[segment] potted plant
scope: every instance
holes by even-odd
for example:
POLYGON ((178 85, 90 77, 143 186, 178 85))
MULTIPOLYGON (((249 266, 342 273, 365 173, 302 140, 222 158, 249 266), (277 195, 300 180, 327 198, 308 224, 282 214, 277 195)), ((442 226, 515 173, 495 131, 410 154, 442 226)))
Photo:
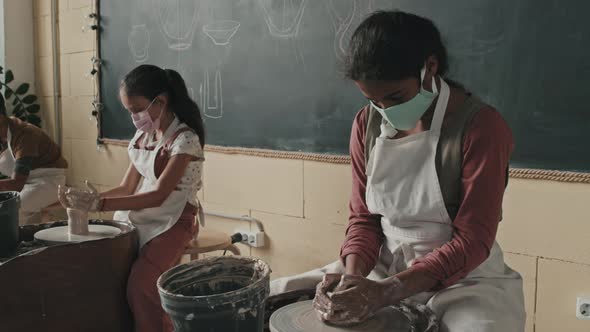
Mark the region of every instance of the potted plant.
POLYGON ((22 83, 15 88, 13 88, 10 84, 14 82, 14 75, 12 71, 8 70, 4 73, 4 68, 0 66, 0 74, 4 74, 4 80, 0 80, 0 87, 3 91, 3 95, 6 103, 7 110, 11 110, 11 115, 41 128, 41 119, 38 115, 40 108, 37 96, 29 92, 30 84, 28 83, 22 83))

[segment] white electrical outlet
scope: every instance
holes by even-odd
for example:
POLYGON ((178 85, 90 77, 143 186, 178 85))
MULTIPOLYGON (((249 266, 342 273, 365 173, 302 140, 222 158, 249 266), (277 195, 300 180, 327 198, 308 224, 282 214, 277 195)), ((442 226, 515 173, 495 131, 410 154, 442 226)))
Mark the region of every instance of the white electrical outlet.
POLYGON ((236 230, 236 232, 242 234, 242 239, 241 243, 254 247, 258 248, 259 247, 263 247, 265 242, 265 234, 266 233, 257 231, 241 230, 236 230))
POLYGON ((590 297, 578 297, 577 299, 576 312, 576 317, 581 320, 590 320, 590 297))

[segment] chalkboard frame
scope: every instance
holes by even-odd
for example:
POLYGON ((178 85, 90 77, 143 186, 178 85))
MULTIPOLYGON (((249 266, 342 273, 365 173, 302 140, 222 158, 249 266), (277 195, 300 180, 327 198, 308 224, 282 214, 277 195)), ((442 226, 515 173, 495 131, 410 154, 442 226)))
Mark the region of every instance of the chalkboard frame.
MULTIPOLYGON (((102 86, 103 82, 102 77, 102 70, 98 70, 97 75, 98 86, 97 97, 98 104, 95 107, 96 116, 98 131, 97 144, 116 143, 109 139, 105 139, 103 135, 102 110, 103 105, 102 86)), ((102 30, 101 18, 102 20, 101 11, 101 0, 96 0, 97 27, 95 35, 96 35, 96 42, 97 48, 96 50, 98 59, 102 60, 101 34, 102 30)))
MULTIPOLYGON (((301 152, 285 150, 269 150, 254 148, 224 146, 206 145, 205 150, 211 152, 250 155, 260 155, 260 151, 264 151, 264 157, 309 160, 341 164, 350 162, 347 156, 327 153, 305 152, 301 152)), ((515 178, 538 179, 565 182, 590 183, 590 171, 582 170, 578 171, 558 170, 546 169, 541 166, 538 168, 528 168, 519 166, 510 168, 510 176, 515 178)), ((105 144, 119 146, 127 146, 130 140, 123 139, 105 138, 103 129, 104 125, 101 111, 103 98, 102 91, 103 78, 101 70, 97 70, 96 77, 98 83, 97 96, 97 104, 95 108, 98 127, 97 144, 105 144)), ((96 32, 97 57, 101 60, 101 33, 102 29, 101 24, 101 0, 96 0, 97 27, 96 32)))

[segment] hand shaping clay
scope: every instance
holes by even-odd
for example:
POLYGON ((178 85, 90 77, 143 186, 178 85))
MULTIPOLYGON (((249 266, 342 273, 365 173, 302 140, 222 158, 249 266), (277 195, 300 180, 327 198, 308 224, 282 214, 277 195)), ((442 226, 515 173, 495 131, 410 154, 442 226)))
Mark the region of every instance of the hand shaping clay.
POLYGON ((270 328, 271 332, 362 332, 366 331, 379 332, 407 332, 411 331, 411 326, 410 321, 405 314, 393 307, 384 308, 367 321, 358 325, 347 327, 341 327, 331 326, 319 320, 316 315, 312 307, 312 301, 307 301, 297 302, 278 309, 270 318, 270 328))

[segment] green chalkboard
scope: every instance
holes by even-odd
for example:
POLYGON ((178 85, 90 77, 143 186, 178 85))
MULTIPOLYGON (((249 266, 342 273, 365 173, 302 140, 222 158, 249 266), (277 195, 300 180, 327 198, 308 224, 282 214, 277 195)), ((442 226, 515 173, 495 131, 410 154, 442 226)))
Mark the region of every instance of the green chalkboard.
POLYGON ((565 170, 590 171, 590 111, 588 106, 590 67, 590 20, 586 17, 590 11, 590 2, 583 0, 560 1, 554 0, 399 0, 131 0, 129 1, 100 1, 101 25, 100 52, 103 63, 101 70, 101 138, 128 139, 135 133, 130 119, 119 103, 118 88, 121 77, 138 64, 149 63, 178 70, 184 77, 194 98, 203 110, 209 144, 346 155, 352 118, 366 102, 353 84, 342 77, 342 60, 348 39, 363 17, 374 10, 397 8, 431 18, 440 28, 450 53, 451 71, 449 76, 498 109, 513 128, 516 144, 512 166, 565 170))

